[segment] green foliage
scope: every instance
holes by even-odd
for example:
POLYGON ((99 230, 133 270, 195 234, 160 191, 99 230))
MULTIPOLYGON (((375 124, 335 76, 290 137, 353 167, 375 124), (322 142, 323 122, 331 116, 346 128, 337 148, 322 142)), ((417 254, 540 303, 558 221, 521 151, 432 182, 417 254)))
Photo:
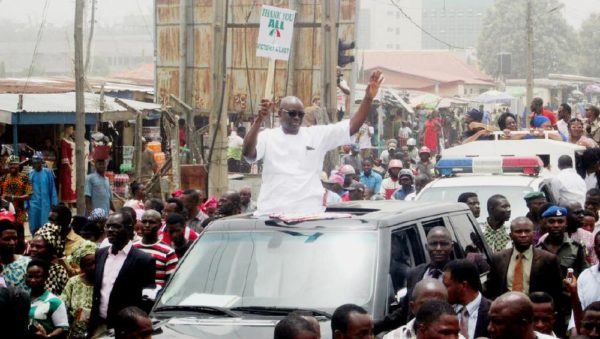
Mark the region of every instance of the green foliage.
POLYGON ((580 70, 583 75, 596 77, 600 76, 600 63, 597 62, 598 54, 597 50, 600 45, 600 14, 593 14, 583 22, 579 35, 582 48, 579 54, 580 70))
MULTIPOLYGON (((498 54, 502 52, 512 53, 511 73, 507 78, 525 78, 527 73, 527 38, 526 24, 527 0, 497 0, 493 7, 489 9, 484 18, 483 29, 479 39, 478 54, 481 65, 487 73, 493 76, 497 76, 499 72, 498 54)), ((533 43, 534 49, 534 77, 545 77, 550 73, 575 73, 578 63, 577 52, 579 44, 575 30, 564 20, 560 10, 555 9, 561 5, 558 0, 532 0, 533 43)))

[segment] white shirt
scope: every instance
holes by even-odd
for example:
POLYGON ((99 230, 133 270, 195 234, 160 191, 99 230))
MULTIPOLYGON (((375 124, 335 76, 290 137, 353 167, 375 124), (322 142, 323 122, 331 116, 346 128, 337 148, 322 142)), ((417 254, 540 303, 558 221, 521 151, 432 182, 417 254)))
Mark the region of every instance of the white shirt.
POLYGON ((339 194, 336 193, 330 190, 326 190, 326 206, 331 206, 329 205, 337 204, 342 202, 342 199, 339 194))
MULTIPOLYGON (((600 265, 596 264, 584 270, 579 276, 577 280, 577 288, 580 301, 583 310, 592 303, 596 301, 600 300, 600 275, 599 266, 600 265)), ((569 329, 574 328, 574 325, 573 312, 568 326, 569 329)))
POLYGON ((562 133, 565 137, 569 138, 569 134, 568 123, 562 119, 559 119, 556 125, 559 132, 562 133))
POLYGON ((358 132, 351 136, 352 143, 358 144, 361 150, 363 149, 370 148, 372 145, 371 141, 371 137, 374 133, 374 127, 370 126, 365 123, 360 128, 358 132))
MULTIPOLYGON (((407 323, 407 324, 387 333, 382 339, 416 339, 416 333, 414 327, 415 320, 414 318, 407 323)), ((466 339, 459 332, 458 339, 466 339)))
POLYGON ((238 135, 236 131, 232 131, 229 137, 228 138, 228 148, 242 148, 243 146, 243 138, 242 138, 238 135))
POLYGON ((112 254, 112 244, 108 251, 108 255, 104 267, 102 282, 100 293, 100 297, 99 314, 102 319, 106 319, 107 315, 109 299, 115 282, 126 259, 132 247, 132 243, 130 240, 128 244, 115 255, 112 254))
POLYGON ((479 307, 481 303, 482 297, 480 292, 477 297, 465 306, 460 304, 454 305, 455 311, 458 313, 459 322, 461 318, 460 315, 464 307, 466 307, 468 312, 469 317, 468 322, 468 329, 469 339, 474 339, 475 330, 477 322, 478 316, 479 307))
POLYGON ((566 203, 569 201, 577 201, 584 207, 586 193, 587 191, 586 183, 573 168, 567 168, 562 170, 551 180, 551 187, 553 195, 558 200, 558 204, 566 203))
POLYGON ((586 176, 584 180, 586 187, 587 190, 598 187, 597 186, 597 180, 596 175, 593 171, 593 173, 586 173, 586 176))
POLYGON ((256 150, 257 154, 256 160, 263 160, 262 184, 258 198, 256 216, 277 213, 310 215, 323 212, 325 208, 323 204, 324 189, 320 180, 324 159, 326 152, 342 145, 350 143, 350 129, 349 120, 345 120, 335 124, 306 127, 301 127, 297 134, 285 134, 281 128, 268 129, 258 134, 256 150))
POLYGON ((415 320, 414 318, 411 320, 406 324, 394 330, 387 333, 383 338, 384 339, 411 339, 416 338, 416 334, 414 330, 414 326, 415 320))
POLYGON ((536 335, 536 339, 554 339, 557 338, 546 334, 539 333, 541 332, 534 331, 535 335, 536 335))
POLYGON ((400 127, 398 132, 398 136, 399 138, 403 138, 408 139, 412 133, 412 130, 408 127, 400 127))

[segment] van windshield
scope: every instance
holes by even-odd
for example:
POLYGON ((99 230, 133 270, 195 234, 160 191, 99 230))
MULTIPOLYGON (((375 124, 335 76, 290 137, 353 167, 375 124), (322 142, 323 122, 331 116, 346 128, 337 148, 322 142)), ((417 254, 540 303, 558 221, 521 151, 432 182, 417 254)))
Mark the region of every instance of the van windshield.
POLYGON ((337 232, 303 231, 294 229, 257 232, 210 232, 203 234, 187 255, 160 299, 159 306, 196 306, 243 307, 257 306, 291 308, 311 308, 331 313, 340 305, 350 303, 361 305, 368 309, 372 301, 374 286, 377 255, 377 233, 373 231, 343 231, 337 232))

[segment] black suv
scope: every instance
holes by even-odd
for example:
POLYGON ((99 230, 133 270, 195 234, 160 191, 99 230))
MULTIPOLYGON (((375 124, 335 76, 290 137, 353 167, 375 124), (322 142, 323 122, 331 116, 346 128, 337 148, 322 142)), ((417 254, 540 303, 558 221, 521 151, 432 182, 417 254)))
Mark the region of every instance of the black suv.
POLYGON ((482 240, 481 230, 466 205, 457 203, 406 202, 392 201, 361 201, 345 203, 327 211, 334 213, 347 213, 349 217, 287 223, 280 220, 238 216, 219 220, 210 225, 184 257, 154 306, 151 316, 156 323, 156 338, 272 338, 274 325, 288 313, 294 310, 302 310, 312 313, 320 321, 322 338, 331 338, 330 315, 340 304, 351 303, 361 305, 377 320, 382 319, 396 301, 395 295, 403 290, 408 269, 429 261, 429 255, 425 247, 427 231, 436 226, 443 226, 449 229, 454 241, 453 257, 464 258, 472 251, 489 260, 490 252, 482 240))

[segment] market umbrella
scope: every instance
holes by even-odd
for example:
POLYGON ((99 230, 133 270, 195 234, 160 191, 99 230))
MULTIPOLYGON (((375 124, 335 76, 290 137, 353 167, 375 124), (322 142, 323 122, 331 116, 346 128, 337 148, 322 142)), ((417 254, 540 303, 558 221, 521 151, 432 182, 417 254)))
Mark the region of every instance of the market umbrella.
POLYGON ((506 92, 502 92, 494 90, 490 90, 481 94, 473 100, 477 102, 485 104, 498 103, 509 103, 514 97, 506 92))
POLYGON ((411 106, 415 107, 420 106, 421 108, 428 109, 436 109, 442 99, 442 98, 436 95, 429 93, 427 93, 410 99, 410 102, 411 106))
POLYGON ((585 87, 585 93, 600 93, 600 86, 596 84, 591 84, 585 87))

